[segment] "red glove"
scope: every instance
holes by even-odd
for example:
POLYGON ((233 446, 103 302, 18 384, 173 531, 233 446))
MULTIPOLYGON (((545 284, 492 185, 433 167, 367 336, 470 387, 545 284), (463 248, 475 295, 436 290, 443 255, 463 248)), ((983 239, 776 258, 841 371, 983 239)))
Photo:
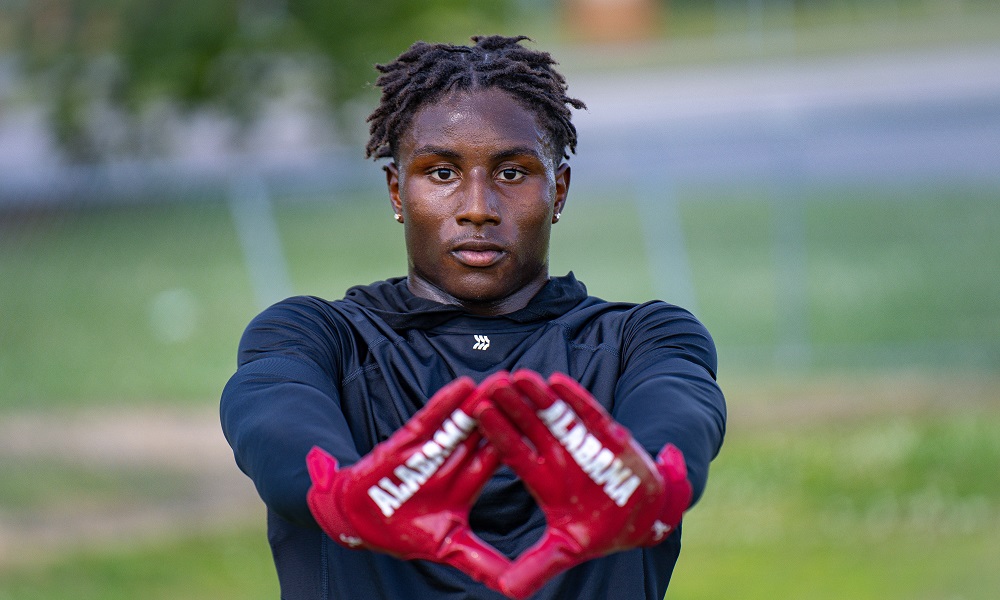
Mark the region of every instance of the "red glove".
POLYGON ((496 589, 498 577, 510 565, 510 561, 475 535, 468 524, 469 512, 480 491, 500 463, 495 451, 484 443, 471 415, 482 396, 471 379, 463 377, 445 386, 399 430, 355 464, 339 470, 337 460, 317 446, 312 449, 305 460, 313 483, 307 495, 310 510, 323 530, 334 540, 349 548, 366 548, 390 554, 403 559, 422 559, 451 565, 496 589))
POLYGON ((484 435, 519 476, 536 499, 549 524, 541 540, 524 552, 500 578, 500 590, 517 599, 529 597, 557 573, 588 560, 638 546, 652 546, 662 541, 678 525, 691 500, 692 492, 681 451, 669 443, 659 454, 656 465, 623 425, 617 424, 584 388, 567 376, 553 373, 547 384, 538 374, 523 369, 505 381, 500 377, 484 390, 494 402, 479 404, 477 413, 484 435))

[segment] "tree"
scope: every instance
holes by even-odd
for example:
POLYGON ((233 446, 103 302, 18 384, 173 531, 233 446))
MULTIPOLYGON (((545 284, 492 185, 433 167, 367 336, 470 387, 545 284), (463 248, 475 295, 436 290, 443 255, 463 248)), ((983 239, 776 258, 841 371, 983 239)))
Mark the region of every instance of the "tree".
POLYGON ((417 39, 464 42, 473 34, 499 32, 522 16, 523 1, 503 0, 24 0, 4 9, 10 19, 19 23, 16 50, 25 76, 36 96, 48 106, 51 126, 66 155, 75 161, 93 161, 120 153, 156 152, 156 119, 151 116, 157 106, 186 113, 212 108, 232 117, 244 127, 254 122, 266 101, 305 87, 329 107, 331 116, 337 116, 350 101, 371 92, 370 84, 376 76, 372 63, 389 60, 417 39))

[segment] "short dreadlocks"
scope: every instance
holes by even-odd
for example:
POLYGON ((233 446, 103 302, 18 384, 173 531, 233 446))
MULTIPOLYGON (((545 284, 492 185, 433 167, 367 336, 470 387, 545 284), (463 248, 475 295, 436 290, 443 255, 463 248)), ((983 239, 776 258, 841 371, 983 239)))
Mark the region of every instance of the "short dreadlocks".
POLYGON ((494 35, 472 37, 475 46, 466 46, 417 42, 391 63, 375 66, 381 74, 375 84, 382 89, 380 104, 367 119, 370 124, 370 138, 366 147, 366 158, 396 158, 398 141, 408 127, 413 116, 424 104, 435 101, 451 91, 492 88, 503 89, 537 115, 540 126, 546 130, 557 160, 570 157, 567 151, 575 152, 577 135, 568 105, 578 109, 586 108, 582 101, 566 96, 566 79, 552 67, 556 64, 549 53, 531 50, 520 45, 521 40, 531 40, 525 36, 507 37, 494 35))

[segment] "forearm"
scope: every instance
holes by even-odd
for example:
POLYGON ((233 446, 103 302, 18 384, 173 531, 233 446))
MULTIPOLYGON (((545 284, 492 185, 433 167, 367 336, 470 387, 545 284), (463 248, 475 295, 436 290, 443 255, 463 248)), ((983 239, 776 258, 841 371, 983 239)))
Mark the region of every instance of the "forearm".
POLYGON ((253 361, 242 366, 230 380, 223 392, 220 410, 223 431, 233 450, 238 465, 253 481, 262 500, 281 517, 296 524, 316 526, 306 501, 310 481, 305 462, 306 455, 313 446, 321 446, 345 465, 354 463, 359 457, 334 391, 316 372, 298 361, 280 355, 253 361))
POLYGON ((626 374, 620 382, 613 417, 630 430, 637 441, 653 456, 669 442, 680 448, 684 456, 693 490, 692 505, 699 499, 706 485, 709 463, 718 454, 724 438, 726 422, 726 408, 723 393, 708 372, 700 366, 679 358, 671 358, 642 374, 626 374))

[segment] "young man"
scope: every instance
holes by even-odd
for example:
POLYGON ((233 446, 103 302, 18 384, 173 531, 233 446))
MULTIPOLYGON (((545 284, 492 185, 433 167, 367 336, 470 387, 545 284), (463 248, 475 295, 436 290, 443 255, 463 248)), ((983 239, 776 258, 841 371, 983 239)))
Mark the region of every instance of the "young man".
POLYGON ((549 55, 522 47, 522 38, 474 37, 474 46, 416 44, 381 70, 382 101, 372 115, 368 156, 392 159, 385 168, 392 209, 405 230, 408 276, 350 289, 342 301, 295 297, 268 308, 249 325, 239 346, 239 367, 222 393, 222 425, 241 469, 252 478, 268 510, 268 533, 284 599, 498 598, 662 599, 680 551, 680 514, 702 495, 710 462, 722 447, 726 405, 715 380, 716 352, 707 330, 685 310, 658 301, 640 305, 607 302, 590 296, 574 276, 548 277, 549 234, 565 207, 571 170, 564 160, 577 144, 569 108, 584 104, 566 95, 566 84, 549 55))

